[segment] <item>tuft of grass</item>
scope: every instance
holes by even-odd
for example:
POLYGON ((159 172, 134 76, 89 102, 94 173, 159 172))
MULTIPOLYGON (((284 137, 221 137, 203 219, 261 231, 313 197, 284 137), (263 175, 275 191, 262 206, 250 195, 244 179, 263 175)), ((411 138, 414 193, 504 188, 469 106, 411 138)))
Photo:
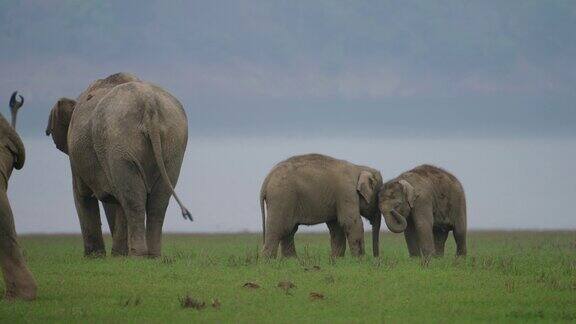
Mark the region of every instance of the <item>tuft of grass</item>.
MULTIPOLYGON (((33 302, 0 303, 0 323, 36 322, 121 322, 128 318, 133 322, 271 322, 385 322, 563 322, 576 320, 576 232, 509 232, 470 232, 468 236, 468 257, 455 258, 455 245, 452 239, 448 240, 444 258, 432 258, 426 262, 408 256, 403 235, 384 233, 381 237, 381 256, 375 259, 369 254, 361 258, 350 257, 349 250, 344 258, 331 258, 329 234, 296 234, 297 258, 267 260, 260 257, 261 234, 191 235, 163 235, 163 256, 156 259, 136 259, 120 257, 83 258, 82 238, 78 235, 56 235, 21 236, 20 241, 29 265, 39 284, 39 298, 33 302), (259 288, 244 288, 245 284, 255 285, 259 288)), ((364 243, 371 242, 368 232, 364 243)), ((106 242, 110 248, 111 241, 108 236, 106 242)), ((0 294, 5 287, 0 282, 0 294)))

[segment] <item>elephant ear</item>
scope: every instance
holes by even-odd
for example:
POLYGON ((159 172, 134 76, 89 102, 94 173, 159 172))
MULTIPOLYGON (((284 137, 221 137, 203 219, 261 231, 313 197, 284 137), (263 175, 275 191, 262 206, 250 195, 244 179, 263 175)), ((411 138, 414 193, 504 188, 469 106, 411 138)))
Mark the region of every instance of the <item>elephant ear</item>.
POLYGON ((367 203, 370 203, 374 194, 375 188, 375 184, 376 182, 372 173, 366 171, 362 171, 359 176, 357 186, 357 190, 361 195, 367 203))
POLYGON ((24 147, 23 143, 21 139, 14 129, 5 119, 1 114, 0 117, 0 145, 2 144, 10 151, 13 156, 14 161, 13 163, 13 167, 18 170, 24 166, 26 156, 24 147))
POLYGON ((46 136, 52 135, 52 138, 57 148, 68 155, 67 134, 72 114, 76 105, 76 101, 66 98, 60 98, 51 110, 46 131, 46 136))
POLYGON ((416 195, 414 187, 407 181, 403 179, 402 179, 398 182, 402 185, 403 191, 406 197, 406 199, 411 209, 414 207, 414 202, 416 198, 416 195))

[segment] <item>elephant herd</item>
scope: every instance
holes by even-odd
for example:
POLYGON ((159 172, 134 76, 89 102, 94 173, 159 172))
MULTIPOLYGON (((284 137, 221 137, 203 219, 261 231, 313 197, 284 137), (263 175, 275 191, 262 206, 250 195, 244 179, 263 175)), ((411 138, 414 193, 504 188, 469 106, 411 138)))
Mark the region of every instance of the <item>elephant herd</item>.
MULTIPOLYGON (((186 114, 179 101, 163 89, 127 73, 117 73, 94 82, 75 99, 62 98, 57 101, 49 115, 46 135, 51 136, 56 148, 69 157, 72 174, 74 201, 80 223, 86 257, 105 255, 99 204, 102 204, 112 236, 112 256, 160 256, 163 222, 170 197, 175 197, 185 219, 192 220, 192 216, 173 189, 177 183, 188 139, 188 126, 186 114)), ((310 154, 292 157, 276 165, 265 178, 260 194, 264 243, 262 252, 265 257, 276 257, 279 245, 283 257, 297 256, 293 238, 299 225, 327 224, 330 233, 332 257, 344 256, 347 242, 352 256, 364 255, 363 216, 372 224, 372 247, 374 256, 379 256, 379 236, 382 215, 390 231, 404 234, 410 256, 442 256, 449 231, 453 231, 458 255, 466 255, 466 206, 463 188, 455 177, 442 169, 429 165, 422 165, 385 182, 378 170, 319 154, 310 154)), ((22 169, 25 161, 25 148, 16 131, 17 112, 25 100, 15 92, 10 99, 11 125, 0 115, 0 260, 5 286, 5 299, 35 300, 37 288, 33 275, 28 269, 17 241, 13 217, 7 194, 8 181, 13 169, 22 169)))

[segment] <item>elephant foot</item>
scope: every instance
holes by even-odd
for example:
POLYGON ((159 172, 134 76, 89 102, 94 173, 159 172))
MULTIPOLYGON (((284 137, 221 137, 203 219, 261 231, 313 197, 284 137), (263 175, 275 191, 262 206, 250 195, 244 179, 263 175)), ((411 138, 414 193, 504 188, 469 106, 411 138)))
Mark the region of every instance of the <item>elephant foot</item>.
POLYGON ((351 250, 350 252, 352 256, 356 258, 360 258, 364 257, 365 253, 363 247, 359 247, 355 249, 353 248, 349 249, 351 250))
POLYGON ((263 259, 267 260, 276 259, 277 257, 277 255, 272 253, 273 252, 263 251, 262 254, 261 253, 263 259))
POLYGON ((128 255, 129 257, 140 258, 147 258, 150 256, 146 253, 129 253, 128 255))
POLYGON ((148 257, 149 255, 149 250, 145 240, 133 240, 130 242, 129 240, 128 249, 128 256, 131 257, 148 257))
POLYGON ((95 250, 85 251, 84 256, 88 258, 102 258, 106 256, 106 251, 102 249, 103 250, 98 249, 100 250, 95 250))
POLYGON ((149 255, 147 250, 141 249, 130 249, 128 256, 133 257, 140 257, 138 258, 148 257, 149 255))
POLYGON ((161 253, 157 252, 159 253, 154 253, 152 252, 148 254, 148 257, 154 259, 161 257, 161 253))
POLYGON ((128 250, 126 249, 115 249, 113 248, 111 252, 111 255, 114 257, 123 257, 128 256, 128 250))
POLYGON ((18 299, 27 301, 31 301, 36 299, 37 295, 37 286, 32 278, 32 283, 26 283, 18 285, 14 283, 6 283, 6 291, 4 297, 5 300, 10 302, 14 301, 18 299))
POLYGON ((429 257, 422 257, 420 260, 420 266, 423 268, 427 268, 429 267, 431 262, 431 258, 429 257))

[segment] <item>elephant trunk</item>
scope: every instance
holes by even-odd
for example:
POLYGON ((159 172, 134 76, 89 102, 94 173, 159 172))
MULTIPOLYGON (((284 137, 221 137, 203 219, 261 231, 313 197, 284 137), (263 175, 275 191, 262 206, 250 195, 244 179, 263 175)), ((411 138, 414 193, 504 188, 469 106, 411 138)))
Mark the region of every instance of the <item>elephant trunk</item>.
POLYGON ((394 233, 399 233, 403 232, 406 228, 407 226, 407 222, 405 217, 396 211, 397 210, 392 209, 390 213, 383 213, 385 220, 387 226, 390 231, 394 233))
POLYGON ((17 118, 18 109, 22 106, 24 102, 24 98, 15 91, 12 95, 10 99, 9 105, 11 109, 11 118, 12 116, 11 124, 14 129, 16 128, 16 124, 17 118), (20 101, 17 100, 17 97, 19 97, 20 101))
POLYGON ((373 256, 378 258, 379 254, 379 238, 381 223, 381 217, 380 213, 378 213, 372 225, 372 234, 373 252, 373 256))
POLYGON ((11 126, 15 129, 16 129, 17 117, 17 112, 16 110, 12 110, 11 113, 11 126))

